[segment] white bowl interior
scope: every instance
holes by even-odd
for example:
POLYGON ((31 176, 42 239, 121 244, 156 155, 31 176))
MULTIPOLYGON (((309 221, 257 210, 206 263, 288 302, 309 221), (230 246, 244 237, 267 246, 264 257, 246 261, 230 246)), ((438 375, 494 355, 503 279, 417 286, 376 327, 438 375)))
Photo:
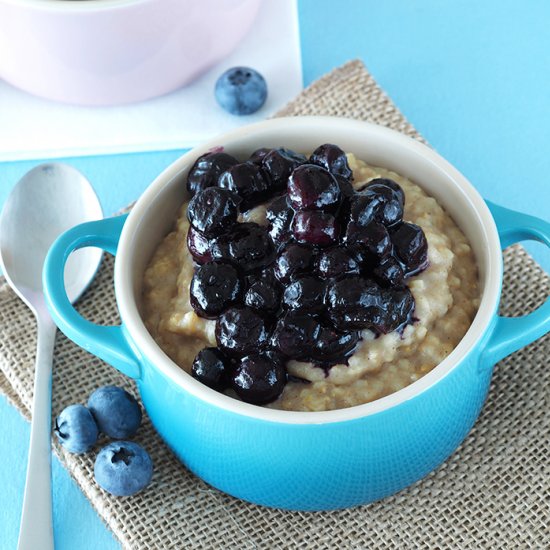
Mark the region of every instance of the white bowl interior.
POLYGON ((328 117, 299 117, 265 121, 224 135, 184 155, 157 178, 138 201, 124 227, 116 263, 115 282, 120 314, 132 337, 146 357, 176 382, 203 399, 238 413, 276 421, 299 423, 333 422, 364 416, 392 406, 419 393, 445 375, 475 345, 496 310, 502 274, 500 244, 493 219, 484 201, 467 180, 454 168, 432 150, 418 142, 385 128, 358 121, 328 117), (244 158, 256 148, 284 146, 303 153, 309 153, 319 145, 330 141, 367 162, 393 170, 417 183, 443 206, 465 233, 473 249, 478 265, 482 299, 479 311, 470 329, 454 351, 439 365, 415 383, 395 393, 371 403, 334 411, 304 413, 272 410, 247 404, 213 391, 192 378, 168 358, 156 344, 145 328, 139 314, 142 277, 146 266, 158 244, 173 226, 177 210, 186 198, 186 174, 198 156, 219 145, 238 158, 244 158))

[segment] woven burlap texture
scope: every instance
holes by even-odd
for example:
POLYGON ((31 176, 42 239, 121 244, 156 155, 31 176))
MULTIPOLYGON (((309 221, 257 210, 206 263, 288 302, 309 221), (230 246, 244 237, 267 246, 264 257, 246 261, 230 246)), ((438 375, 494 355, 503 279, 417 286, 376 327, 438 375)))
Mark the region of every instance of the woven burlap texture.
MULTIPOLYGON (((93 464, 97 450, 84 456, 70 455, 54 443, 55 452, 124 548, 140 549, 189 548, 258 549, 298 548, 372 549, 395 548, 550 548, 548 503, 550 471, 550 372, 547 366, 550 353, 550 339, 546 337, 504 360, 496 367, 488 400, 471 434, 446 463, 423 480, 396 495, 373 504, 339 512, 303 513, 267 509, 246 503, 216 491, 187 471, 176 459, 153 430, 147 416, 135 439, 151 453, 155 470, 150 488, 131 498, 114 498, 100 490, 93 480, 93 464)), ((309 87, 279 114, 284 115, 322 114, 352 117, 382 124, 420 138, 358 60, 342 66, 309 87)), ((32 390, 35 336, 35 323, 31 315, 5 283, 0 286, 0 388, 25 417, 29 418, 32 390)), ((84 403, 92 390, 103 384, 118 384, 137 394, 134 385, 114 370, 58 334, 55 352, 53 387, 53 415, 72 402, 84 403)), ((550 293, 550 279, 520 246, 515 246, 505 251, 505 279, 502 310, 506 315, 520 315, 535 308, 550 293)), ((98 323, 111 324, 118 321, 112 282, 113 259, 107 257, 91 287, 79 302, 80 313, 98 323)))

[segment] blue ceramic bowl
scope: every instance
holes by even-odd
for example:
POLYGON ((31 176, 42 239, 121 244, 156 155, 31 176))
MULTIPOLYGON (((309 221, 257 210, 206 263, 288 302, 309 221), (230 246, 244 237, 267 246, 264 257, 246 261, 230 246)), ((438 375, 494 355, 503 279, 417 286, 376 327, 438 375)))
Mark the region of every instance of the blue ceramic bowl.
POLYGON ((550 300, 533 313, 521 318, 504 318, 497 315, 502 283, 502 248, 520 240, 535 239, 550 245, 550 223, 484 202, 472 185, 454 168, 431 149, 396 132, 367 123, 338 118, 306 117, 266 121, 223 135, 181 157, 153 182, 128 215, 80 225, 61 236, 51 249, 45 264, 44 280, 49 308, 58 326, 71 339, 136 381, 145 407, 157 431, 187 467, 210 484, 227 493, 258 504, 293 510, 328 510, 363 504, 385 497, 417 481, 443 462, 457 447, 472 428, 486 397, 494 363, 550 331, 550 300), (307 153, 323 142, 332 142, 372 164, 388 167, 418 183, 444 206, 468 237, 477 259, 482 293, 480 308, 468 332, 450 355, 423 378, 396 393, 367 404, 334 411, 308 413, 273 410, 244 403, 214 391, 196 381, 168 358, 148 333, 140 316, 141 279, 146 265, 158 243, 170 229, 178 208, 186 196, 185 175, 198 156, 222 144, 230 154, 245 155, 262 146, 282 146, 307 153), (63 286, 63 267, 72 250, 95 245, 115 254, 115 288, 122 326, 101 327, 81 318, 67 300, 63 286))

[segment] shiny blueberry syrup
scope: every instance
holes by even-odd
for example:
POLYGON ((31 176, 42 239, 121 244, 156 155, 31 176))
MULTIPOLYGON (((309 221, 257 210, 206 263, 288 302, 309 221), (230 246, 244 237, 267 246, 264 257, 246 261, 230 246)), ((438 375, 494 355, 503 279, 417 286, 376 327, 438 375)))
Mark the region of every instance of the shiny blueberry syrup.
POLYGON ((369 329, 377 336, 395 331, 401 332, 414 320, 415 300, 406 284, 408 279, 428 267, 426 238, 420 226, 403 221, 404 192, 394 180, 378 178, 355 190, 352 185, 353 175, 344 152, 334 144, 323 144, 309 158, 285 148, 259 148, 243 162, 217 148, 199 158, 189 172, 187 187, 192 196, 188 209, 189 229, 187 246, 196 264, 190 290, 190 302, 198 316, 216 320, 216 347, 203 349, 194 360, 192 371, 194 377, 218 391, 233 390, 243 401, 261 405, 277 400, 288 381, 310 383, 287 373, 286 364, 289 360, 307 361, 322 369, 327 377, 335 364, 346 364, 358 345, 363 330, 369 329), (267 226, 238 221, 239 214, 260 204, 267 204, 267 226))

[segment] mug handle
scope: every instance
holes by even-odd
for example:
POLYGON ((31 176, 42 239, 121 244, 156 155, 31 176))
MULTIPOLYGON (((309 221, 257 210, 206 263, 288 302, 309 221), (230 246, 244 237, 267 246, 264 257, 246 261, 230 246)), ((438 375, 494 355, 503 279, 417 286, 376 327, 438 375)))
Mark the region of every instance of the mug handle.
MULTIPOLYGON (((530 314, 520 317, 507 317, 497 316, 495 328, 490 337, 484 353, 487 363, 492 366, 508 355, 531 343, 550 331, 550 297, 542 305, 530 314)), ((495 220, 503 249, 512 244, 525 240, 534 240, 545 244, 550 247, 550 223, 538 218, 499 206, 487 200, 486 202, 495 220)))
POLYGON ((71 228, 60 236, 50 248, 45 261, 43 273, 43 282, 47 304, 53 319, 62 332, 78 345, 112 365, 124 374, 134 379, 139 379, 141 373, 140 364, 125 334, 125 326, 99 326, 85 319, 74 309, 66 293, 64 281, 64 268, 70 254, 77 249, 91 246, 98 247, 116 256, 120 236, 127 214, 102 220, 84 223, 71 228))

